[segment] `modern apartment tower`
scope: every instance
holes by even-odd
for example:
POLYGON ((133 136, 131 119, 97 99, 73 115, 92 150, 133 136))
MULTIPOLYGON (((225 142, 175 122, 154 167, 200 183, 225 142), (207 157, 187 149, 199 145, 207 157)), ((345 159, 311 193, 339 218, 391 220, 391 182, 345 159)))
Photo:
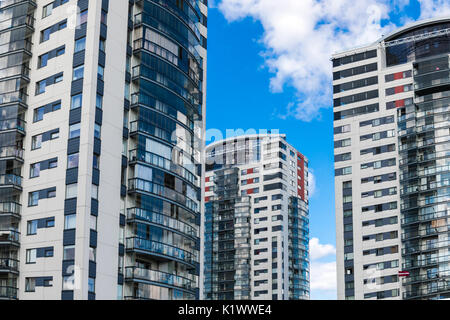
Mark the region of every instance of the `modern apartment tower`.
POLYGON ((333 55, 335 182, 337 241, 338 299, 450 299, 450 293, 450 218, 449 202, 450 198, 450 120, 450 16, 418 22, 399 29, 371 45, 333 55))
POLYGON ((309 257, 308 160, 287 142, 285 135, 265 134, 245 135, 216 142, 207 146, 206 151, 204 241, 204 287, 203 298, 210 300, 253 300, 264 299, 268 300, 309 299, 309 257))
POLYGON ((109 299, 195 299, 199 297, 200 228, 202 207, 201 135, 204 130, 206 73, 207 2, 191 0, 37 0, 5 0, 0 2, 0 299, 104 300, 109 299))

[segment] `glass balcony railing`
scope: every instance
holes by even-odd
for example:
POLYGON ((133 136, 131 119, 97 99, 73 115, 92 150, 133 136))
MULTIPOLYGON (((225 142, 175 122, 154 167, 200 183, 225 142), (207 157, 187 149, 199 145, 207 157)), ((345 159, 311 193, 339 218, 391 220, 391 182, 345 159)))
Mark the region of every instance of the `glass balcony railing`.
POLYGON ((134 179, 129 179, 128 184, 129 191, 135 192, 136 191, 142 191, 150 193, 167 198, 176 202, 183 205, 192 211, 197 212, 198 208, 198 201, 190 198, 183 194, 174 190, 153 182, 137 178, 132 178, 134 179))
POLYGON ((439 233, 446 232, 450 231, 450 225, 446 226, 438 227, 416 230, 408 231, 406 231, 402 233, 402 240, 414 238, 418 237, 422 237, 435 235, 439 233))
POLYGON ((19 244, 20 233, 18 231, 12 230, 0 230, 0 243, 8 243, 19 244))
POLYGON ((439 264, 442 263, 446 263, 450 262, 450 255, 445 255, 447 256, 437 256, 420 259, 406 259, 404 263, 402 263, 402 265, 403 269, 407 269, 416 268, 426 267, 439 264))
POLYGON ((402 253, 405 255, 415 254, 426 251, 431 251, 438 250, 438 249, 450 247, 450 241, 442 241, 438 242, 431 242, 422 244, 412 245, 406 246, 406 247, 402 249, 402 253))
POLYGON ((423 214, 403 218, 402 220, 402 224, 408 224, 417 222, 421 222, 445 217, 450 216, 450 213, 445 210, 446 211, 441 211, 423 214))
POLYGON ((1 1, 0 2, 0 8, 2 9, 7 7, 11 5, 23 2, 23 3, 27 2, 31 5, 35 7, 36 7, 36 5, 35 1, 29 0, 3 0, 1 1))
POLYGON ((25 50, 31 52, 32 44, 29 40, 20 40, 18 41, 10 42, 0 45, 0 54, 3 54, 8 52, 12 52, 20 50, 25 50))
POLYGON ((178 220, 162 214, 138 208, 131 208, 127 210, 127 220, 135 220, 147 221, 156 224, 161 225, 170 229, 173 229, 188 235, 192 237, 199 237, 199 230, 189 225, 178 220))
POLYGON ((138 161, 142 161, 149 164, 165 169, 169 171, 177 174, 187 180, 195 186, 200 187, 199 181, 194 174, 190 171, 183 167, 173 163, 172 161, 153 153, 135 149, 129 152, 129 161, 131 162, 138 161))
POLYGON ((127 250, 140 250, 144 252, 148 252, 150 254, 155 254, 160 256, 165 257, 170 260, 173 259, 180 261, 193 266, 198 263, 198 259, 197 255, 193 252, 189 252, 180 248, 174 246, 159 242, 140 238, 136 237, 127 238, 126 243, 127 250))
POLYGON ((22 177, 12 174, 6 174, 4 175, 0 175, 0 187, 3 186, 12 186, 21 188, 22 182, 22 177))
POLYGON ((16 146, 8 146, 4 147, 0 147, 0 159, 11 158, 17 158, 23 160, 23 154, 24 150, 23 149, 16 146))
POLYGON ((443 187, 449 186, 450 184, 450 179, 446 179, 446 180, 436 182, 432 182, 427 184, 421 185, 417 185, 409 186, 403 189, 401 189, 401 195, 405 195, 422 192, 427 192, 431 190, 443 187))
POLYGON ((17 272, 19 269, 19 261, 14 259, 8 258, 0 258, 0 272, 1 274, 2 270, 10 272, 10 271, 17 272))
POLYGON ((449 268, 444 270, 440 270, 439 272, 428 272, 425 274, 416 275, 412 276, 404 277, 402 281, 403 285, 408 285, 421 282, 434 281, 445 279, 450 277, 450 272, 449 268))
POLYGON ((0 215, 3 214, 11 214, 20 215, 21 213, 21 206, 19 203, 11 202, 0 202, 0 215))
POLYGON ((24 93, 19 91, 17 91, 13 92, 0 94, 0 104, 19 103, 27 104, 28 102, 28 95, 24 93))
POLYGON ((0 132, 2 131, 17 130, 21 132, 25 132, 25 127, 26 123, 24 120, 20 119, 6 119, 8 120, 4 120, 0 121, 0 132))
POLYGON ((414 290, 406 291, 403 294, 403 298, 406 299, 417 299, 421 297, 438 294, 445 293, 447 293, 449 297, 450 295, 450 283, 448 282, 441 282, 440 284, 436 283, 436 285, 432 285, 427 288, 414 290))
POLYGON ((22 16, 6 20, 2 22, 0 22, 0 30, 4 30, 13 28, 21 26, 28 26, 32 28, 34 27, 34 24, 35 20, 33 16, 34 15, 24 15, 22 16))
POLYGON ((189 290, 194 290, 196 287, 196 281, 194 277, 190 278, 183 277, 181 276, 159 271, 134 267, 125 267, 125 278, 133 280, 134 279, 147 281, 157 283, 161 283, 167 285, 184 289, 189 290))
POLYGON ((17 299, 17 295, 18 289, 13 287, 4 286, 0 286, 0 299, 8 299, 15 300, 17 299))

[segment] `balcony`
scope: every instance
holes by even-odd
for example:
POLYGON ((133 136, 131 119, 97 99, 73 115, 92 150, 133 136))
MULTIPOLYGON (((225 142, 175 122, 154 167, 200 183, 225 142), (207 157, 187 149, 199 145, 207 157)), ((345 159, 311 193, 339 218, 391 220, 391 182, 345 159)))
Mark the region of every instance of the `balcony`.
POLYGON ((425 289, 418 289, 404 292, 403 295, 403 299, 418 299, 428 297, 434 295, 445 293, 446 294, 446 298, 450 298, 450 284, 447 282, 442 282, 439 284, 436 283, 436 286, 431 286, 425 289))
POLYGON ((448 256, 438 256, 422 259, 407 259, 403 264, 402 262, 402 267, 404 270, 418 268, 422 268, 440 264, 441 263, 446 263, 450 262, 450 255, 446 255, 448 256))
POLYGON ((190 278, 183 277, 177 275, 159 271, 134 267, 125 267, 125 281, 134 281, 145 282, 149 284, 161 284, 165 287, 172 287, 170 288, 185 290, 195 294, 196 282, 193 276, 190 278))
POLYGON ((3 215, 11 215, 15 216, 19 218, 21 214, 21 206, 19 203, 11 202, 0 202, 0 216, 3 215))
POLYGON ((17 300, 17 295, 18 289, 13 287, 4 286, 0 286, 0 300, 17 300))
POLYGON ((445 211, 434 212, 417 215, 405 218, 404 217, 401 221, 402 225, 413 224, 429 221, 450 216, 450 212, 449 214, 446 209, 445 211))
POLYGON ((36 8, 36 4, 35 1, 29 0, 2 0, 0 3, 0 9, 3 9, 9 6, 16 4, 23 3, 27 2, 27 3, 35 8, 36 8))
POLYGON ((426 229, 422 229, 409 231, 406 231, 402 233, 402 240, 410 240, 415 238, 419 238, 433 236, 437 235, 437 234, 450 231, 450 225, 448 226, 434 227, 430 227, 426 229))
POLYGON ((3 188, 13 188, 17 189, 22 190, 21 183, 22 185, 22 177, 12 174, 3 174, 5 175, 0 175, 0 189, 3 188))
POLYGON ((164 260, 175 261, 188 265, 190 267, 195 268, 198 261, 197 252, 189 252, 180 248, 170 245, 163 243, 136 237, 126 238, 126 250, 138 252, 142 254, 148 254, 153 256, 164 260))
POLYGON ((0 55, 21 50, 25 51, 30 57, 31 55, 32 43, 28 40, 20 40, 18 41, 10 42, 0 45, 0 55))
POLYGON ((449 268, 444 270, 439 271, 441 272, 435 272, 424 274, 413 276, 404 277, 402 281, 402 283, 404 286, 418 283, 422 283, 441 280, 441 281, 450 276, 450 272, 449 268))
POLYGON ((25 127, 26 123, 24 120, 15 118, 16 119, 12 119, 4 120, 0 121, 0 133, 12 131, 16 131, 21 134, 25 136, 25 127))
POLYGON ((201 187, 198 178, 190 171, 183 167, 172 162, 172 161, 153 153, 135 149, 129 152, 130 165, 138 161, 153 165, 171 172, 174 173, 188 181, 196 187, 201 187))
POLYGON ((20 233, 14 230, 0 230, 0 245, 11 245, 19 247, 20 245, 19 241, 20 239, 20 233))
POLYGON ((23 157, 24 149, 20 148, 16 146, 9 146, 5 147, 0 147, 0 160, 7 160, 14 159, 23 162, 23 157))
POLYGON ((13 273, 18 274, 19 268, 19 261, 14 259, 8 258, 0 258, 0 274, 3 273, 13 273))
POLYGON ((0 94, 0 105, 5 104, 9 104, 18 103, 23 105, 27 105, 28 101, 28 95, 20 91, 15 91, 13 92, 0 94))
POLYGON ((149 181, 137 178, 133 178, 128 181, 128 188, 129 193, 144 192, 152 194, 166 198, 176 202, 177 203, 184 206, 190 210, 194 212, 198 212, 198 201, 190 198, 181 193, 169 188, 159 184, 149 181))
POLYGON ((20 77, 24 78, 28 83, 30 81, 29 76, 30 70, 27 66, 21 65, 17 66, 15 66, 8 68, 4 69, 0 69, 0 79, 5 80, 8 78, 13 78, 20 77))
POLYGON ((195 239, 199 237, 199 232, 198 228, 195 228, 186 223, 163 214, 158 213, 138 208, 131 208, 127 210, 127 220, 130 224, 137 220, 139 222, 146 222, 169 229, 173 230, 184 235, 186 235, 195 240, 195 239))
POLYGON ((450 247, 450 241, 442 241, 440 242, 432 242, 420 245, 419 244, 410 246, 408 246, 402 249, 402 254, 404 255, 408 255, 417 254, 428 251, 434 251, 439 249, 444 248, 450 247))
POLYGON ((431 182, 427 184, 421 185, 415 185, 409 186, 400 190, 402 196, 413 194, 428 192, 437 189, 437 188, 446 187, 450 185, 450 179, 446 179, 441 181, 435 182, 431 182))

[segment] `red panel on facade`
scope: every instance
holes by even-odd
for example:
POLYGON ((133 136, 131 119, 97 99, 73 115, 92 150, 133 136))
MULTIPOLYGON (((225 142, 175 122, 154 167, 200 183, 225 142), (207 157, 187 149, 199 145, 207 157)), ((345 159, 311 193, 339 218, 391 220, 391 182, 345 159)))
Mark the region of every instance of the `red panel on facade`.
POLYGON ((401 100, 399 100, 395 102, 395 104, 397 108, 400 107, 404 107, 405 105, 405 100, 403 99, 401 100))
POLYGON ((210 181, 210 177, 206 177, 205 180, 205 182, 209 182, 210 181))
POLYGON ((254 179, 248 179, 247 182, 247 184, 253 184, 254 183, 254 179))
POLYGON ((251 169, 247 169, 247 174, 252 174, 254 170, 252 167, 251 169))
POLYGON ((253 194, 253 189, 248 189, 247 191, 247 195, 252 194, 253 194))
POLYGON ((404 86, 397 86, 399 87, 395 87, 395 92, 396 94, 401 93, 405 92, 404 91, 404 86))
POLYGON ((210 191, 210 187, 205 187, 205 192, 209 192, 210 191))
POLYGON ((394 80, 404 79, 403 78, 403 72, 397 72, 399 73, 395 73, 394 76, 394 80))
POLYGON ((205 203, 210 201, 210 197, 205 197, 205 203))

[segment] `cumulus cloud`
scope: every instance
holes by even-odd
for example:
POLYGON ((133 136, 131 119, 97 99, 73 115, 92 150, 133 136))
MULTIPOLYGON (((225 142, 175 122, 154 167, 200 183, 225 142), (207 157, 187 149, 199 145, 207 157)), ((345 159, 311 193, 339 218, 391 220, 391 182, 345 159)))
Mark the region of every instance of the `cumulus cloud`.
MULTIPOLYGON (((409 4, 409 0, 273 0, 216 0, 216 4, 230 23, 248 17, 260 22, 264 30, 261 41, 265 49, 261 54, 264 58, 265 65, 274 76, 269 80, 272 92, 281 92, 286 85, 295 87, 296 95, 288 106, 281 107, 287 111, 280 115, 281 118, 293 117, 307 122, 319 117, 321 109, 330 107, 332 103, 331 80, 331 55, 336 52, 373 42, 397 27, 388 21, 390 12, 398 12, 409 4)), ((441 15, 450 10, 448 0, 419 0, 422 8, 422 17, 441 15)), ((407 16, 403 21, 408 21, 407 16)))
POLYGON ((310 287, 314 295, 325 296, 331 292, 336 293, 337 284, 336 275, 336 261, 326 262, 318 261, 324 258, 335 256, 336 250, 334 246, 330 244, 321 244, 319 238, 312 238, 309 243, 311 263, 310 270, 310 287))
POLYGON ((334 255, 336 254, 336 250, 334 246, 330 244, 320 244, 320 242, 318 238, 312 238, 309 243, 310 249, 310 254, 311 260, 317 260, 327 256, 334 255))

